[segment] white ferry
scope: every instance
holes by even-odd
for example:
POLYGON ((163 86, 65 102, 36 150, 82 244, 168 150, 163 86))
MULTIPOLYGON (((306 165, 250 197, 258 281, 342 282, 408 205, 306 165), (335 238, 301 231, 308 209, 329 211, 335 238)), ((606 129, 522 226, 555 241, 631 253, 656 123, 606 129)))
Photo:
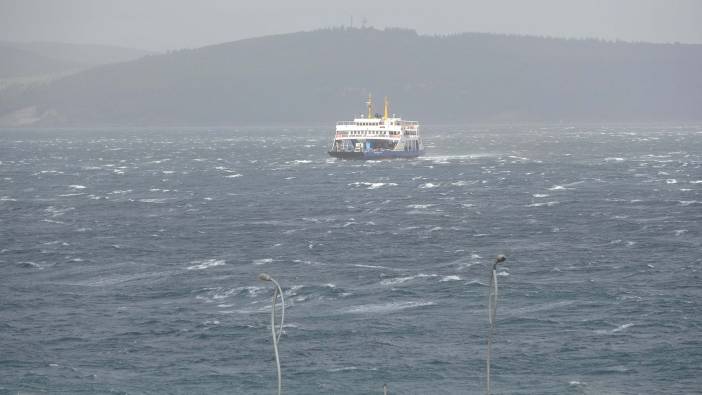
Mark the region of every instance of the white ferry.
POLYGON ((388 117, 389 103, 385 97, 384 115, 373 114, 372 98, 370 94, 367 103, 368 109, 368 114, 366 118, 357 118, 352 121, 345 121, 337 122, 335 137, 328 154, 334 157, 345 159, 374 159, 397 158, 411 158, 421 156, 424 152, 424 147, 419 134, 419 123, 414 121, 405 121, 394 116, 388 117))

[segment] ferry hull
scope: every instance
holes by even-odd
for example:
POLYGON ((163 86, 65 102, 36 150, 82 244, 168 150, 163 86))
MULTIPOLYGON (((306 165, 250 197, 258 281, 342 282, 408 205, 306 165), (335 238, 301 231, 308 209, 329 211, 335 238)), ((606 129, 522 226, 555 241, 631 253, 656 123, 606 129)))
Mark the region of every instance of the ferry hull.
POLYGON ((369 160, 378 159, 410 158, 415 158, 422 155, 425 151, 370 151, 366 152, 340 151, 328 151, 328 155, 341 159, 369 160))

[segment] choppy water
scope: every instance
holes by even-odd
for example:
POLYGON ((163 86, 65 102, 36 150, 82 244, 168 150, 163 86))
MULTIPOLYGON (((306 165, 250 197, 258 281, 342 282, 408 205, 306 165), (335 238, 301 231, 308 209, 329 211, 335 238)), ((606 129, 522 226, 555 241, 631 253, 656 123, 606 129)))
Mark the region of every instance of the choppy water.
POLYGON ((700 268, 702 261, 702 127, 526 127, 425 127, 429 156, 415 160, 361 162, 332 160, 325 155, 330 133, 322 129, 162 130, 88 130, 0 131, 0 393, 208 393, 267 394, 276 388, 269 326, 270 286, 255 279, 259 272, 269 272, 283 284, 288 303, 285 332, 280 345, 286 393, 381 393, 384 382, 393 394, 474 393, 483 392, 488 268, 497 253, 509 255, 506 265, 499 270, 500 293, 493 361, 494 393, 565 394, 697 393, 702 387, 702 294, 700 268))

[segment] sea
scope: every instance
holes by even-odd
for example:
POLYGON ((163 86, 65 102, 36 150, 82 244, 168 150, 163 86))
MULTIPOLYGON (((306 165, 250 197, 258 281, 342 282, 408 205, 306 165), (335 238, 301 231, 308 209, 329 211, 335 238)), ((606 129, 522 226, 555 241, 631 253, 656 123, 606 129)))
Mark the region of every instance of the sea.
POLYGON ((279 345, 283 394, 382 394, 386 384, 388 394, 477 394, 485 392, 488 324, 487 302, 492 266, 498 253, 508 258, 496 268, 499 291, 491 357, 491 391, 495 394, 698 394, 702 392, 702 125, 573 125, 423 125, 426 155, 416 159, 365 161, 338 160, 327 156, 333 132, 323 127, 35 129, 0 129, 0 394, 273 394, 278 389, 270 322, 273 284, 257 280, 259 273, 269 273, 284 290, 285 320, 279 345))

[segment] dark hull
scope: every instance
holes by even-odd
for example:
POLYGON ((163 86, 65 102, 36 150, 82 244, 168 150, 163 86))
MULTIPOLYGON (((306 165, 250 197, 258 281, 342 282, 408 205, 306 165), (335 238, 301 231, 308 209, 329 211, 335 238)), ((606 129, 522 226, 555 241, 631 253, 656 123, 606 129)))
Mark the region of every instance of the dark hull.
POLYGON ((379 151, 357 152, 331 151, 327 151, 329 155, 337 158, 344 159, 369 160, 378 159, 410 158, 415 158, 422 155, 425 151, 379 151))

